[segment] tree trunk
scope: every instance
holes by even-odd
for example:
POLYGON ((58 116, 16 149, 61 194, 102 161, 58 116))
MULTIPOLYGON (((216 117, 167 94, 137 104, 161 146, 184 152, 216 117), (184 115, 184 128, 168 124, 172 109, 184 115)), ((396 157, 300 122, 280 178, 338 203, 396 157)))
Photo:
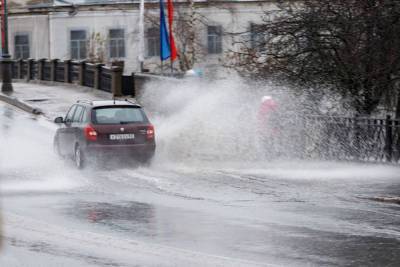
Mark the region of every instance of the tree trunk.
POLYGON ((399 87, 397 94, 397 102, 396 109, 395 118, 399 120, 400 118, 400 89, 399 87))
POLYGON ((195 23, 195 4, 194 0, 189 0, 189 25, 188 29, 189 33, 187 53, 186 64, 186 68, 188 69, 192 69, 194 64, 195 58, 195 29, 194 31, 195 23))

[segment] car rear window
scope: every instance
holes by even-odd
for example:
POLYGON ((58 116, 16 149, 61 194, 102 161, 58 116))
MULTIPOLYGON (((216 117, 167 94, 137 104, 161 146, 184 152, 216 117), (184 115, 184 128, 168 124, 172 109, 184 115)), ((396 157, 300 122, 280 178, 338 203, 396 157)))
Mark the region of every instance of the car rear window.
POLYGON ((147 119, 143 111, 140 107, 122 106, 117 107, 113 106, 111 107, 101 107, 93 109, 92 120, 94 124, 123 124, 136 123, 147 122, 147 119))

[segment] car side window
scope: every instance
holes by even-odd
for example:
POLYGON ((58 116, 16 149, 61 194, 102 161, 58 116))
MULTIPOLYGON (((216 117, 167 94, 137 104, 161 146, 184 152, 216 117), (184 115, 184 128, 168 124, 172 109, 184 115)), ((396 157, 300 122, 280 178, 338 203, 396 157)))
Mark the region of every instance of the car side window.
POLYGON ((83 108, 82 106, 78 106, 77 105, 76 110, 74 114, 72 122, 79 122, 81 121, 82 111, 83 113, 83 108))
POLYGON ((83 110, 82 115, 80 119, 80 122, 87 122, 87 108, 84 107, 83 110))
POLYGON ((65 122, 67 123, 71 123, 73 118, 74 113, 76 109, 76 105, 73 105, 69 110, 65 118, 65 122))

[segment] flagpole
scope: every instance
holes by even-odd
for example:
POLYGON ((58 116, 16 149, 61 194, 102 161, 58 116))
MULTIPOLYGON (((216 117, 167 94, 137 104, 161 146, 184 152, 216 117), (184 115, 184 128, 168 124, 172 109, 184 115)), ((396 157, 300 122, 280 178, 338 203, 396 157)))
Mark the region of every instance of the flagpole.
POLYGON ((165 20, 164 9, 163 4, 163 0, 160 0, 160 50, 161 70, 161 75, 163 75, 163 61, 168 59, 171 55, 171 51, 169 42, 169 38, 167 26, 165 20))
POLYGON ((140 6, 139 25, 139 57, 138 57, 140 65, 140 72, 143 72, 144 66, 144 0, 140 0, 140 6))

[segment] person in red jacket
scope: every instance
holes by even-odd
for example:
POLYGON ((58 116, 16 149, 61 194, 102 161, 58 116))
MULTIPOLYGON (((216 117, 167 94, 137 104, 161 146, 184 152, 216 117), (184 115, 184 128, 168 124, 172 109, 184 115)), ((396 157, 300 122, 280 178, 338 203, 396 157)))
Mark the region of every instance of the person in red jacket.
POLYGON ((273 125, 270 124, 273 123, 274 115, 277 111, 277 103, 273 100, 271 96, 263 96, 261 102, 257 116, 258 124, 259 129, 263 131, 265 130, 272 129, 273 125))
POLYGON ((277 143, 277 138, 279 134, 279 124, 278 126, 279 121, 277 121, 278 106, 275 100, 270 96, 263 96, 261 100, 261 104, 260 104, 257 116, 257 126, 258 136, 265 153, 269 155, 276 154, 277 143))

